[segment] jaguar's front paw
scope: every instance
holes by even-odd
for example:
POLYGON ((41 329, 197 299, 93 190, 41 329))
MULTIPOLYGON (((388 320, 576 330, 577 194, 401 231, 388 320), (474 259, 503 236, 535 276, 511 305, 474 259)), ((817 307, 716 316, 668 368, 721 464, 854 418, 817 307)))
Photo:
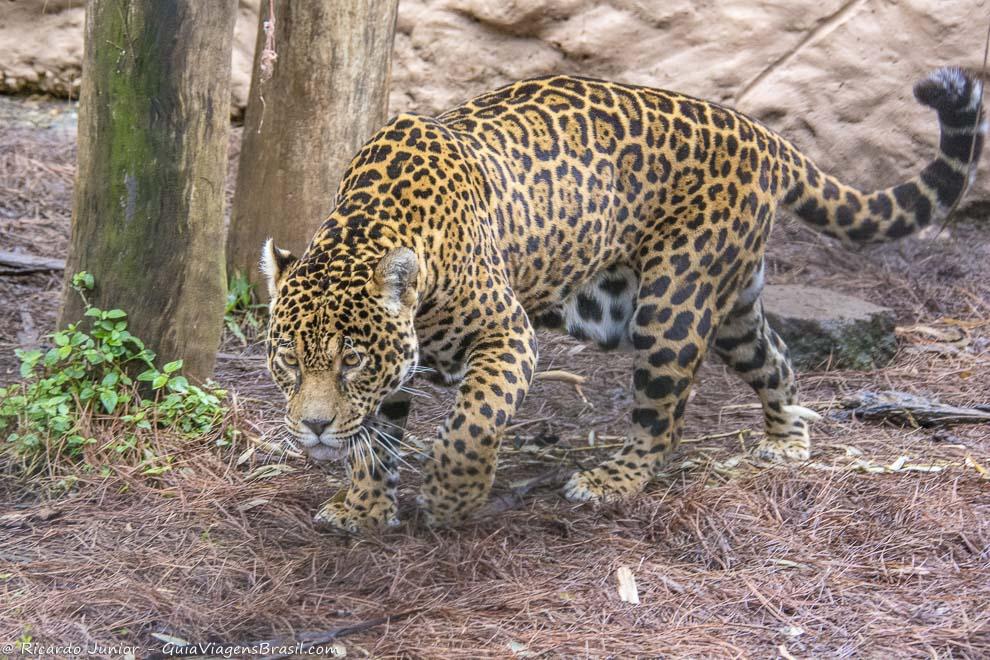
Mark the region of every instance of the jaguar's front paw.
POLYGON ((464 521, 464 516, 450 512, 440 512, 432 510, 427 506, 422 506, 421 509, 424 524, 428 527, 433 528, 445 528, 455 526, 464 521))
POLYGON ((422 513, 425 524, 430 527, 440 528, 455 526, 462 522, 484 502, 485 498, 481 497, 466 498, 460 493, 443 490, 423 490, 416 499, 422 513))
POLYGON ((363 505, 353 506, 347 502, 331 499, 323 504, 314 517, 314 524, 320 527, 326 527, 346 531, 352 533, 357 533, 398 526, 400 523, 396 506, 394 502, 375 502, 368 506, 363 505))
POLYGON ((623 501, 639 493, 649 481, 650 476, 644 468, 634 470, 618 464, 607 463, 591 470, 574 473, 562 489, 567 500, 575 502, 589 502, 609 503, 623 501))

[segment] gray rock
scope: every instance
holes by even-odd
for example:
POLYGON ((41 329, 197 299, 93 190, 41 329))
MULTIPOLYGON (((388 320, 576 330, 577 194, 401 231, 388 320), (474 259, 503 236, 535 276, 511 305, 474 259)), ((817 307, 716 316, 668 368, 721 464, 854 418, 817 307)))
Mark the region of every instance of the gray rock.
POLYGON ((881 366, 890 360, 896 349, 894 311, 847 295, 820 288, 797 285, 770 285, 765 287, 762 297, 768 322, 783 338, 789 349, 793 364, 799 370, 812 370, 828 363, 835 368, 866 370, 881 366))

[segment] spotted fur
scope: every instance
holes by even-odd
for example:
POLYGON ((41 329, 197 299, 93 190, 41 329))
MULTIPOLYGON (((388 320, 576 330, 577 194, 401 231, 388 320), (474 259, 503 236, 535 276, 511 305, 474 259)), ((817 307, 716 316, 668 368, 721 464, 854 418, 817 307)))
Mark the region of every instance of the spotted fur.
POLYGON ((797 405, 794 375, 783 342, 766 322, 760 297, 764 279, 763 253, 779 205, 831 236, 858 243, 898 238, 943 217, 969 186, 983 142, 981 84, 957 68, 937 71, 914 88, 917 99, 937 111, 942 133, 938 156, 910 181, 867 195, 824 173, 786 139, 729 108, 670 92, 566 76, 521 81, 481 96, 435 118, 404 114, 393 119, 360 150, 342 180, 334 209, 300 259, 267 244, 263 259, 273 295, 268 357, 272 375, 288 397, 286 423, 299 444, 317 461, 348 455, 352 482, 344 500, 325 504, 317 520, 350 529, 395 522, 395 457, 409 405, 403 385, 424 366, 458 388, 454 406, 438 429, 420 497, 431 523, 456 521, 486 500, 492 482, 500 439, 526 395, 538 356, 534 327, 557 328, 607 349, 629 349, 636 353, 632 382, 635 397, 627 443, 602 465, 574 474, 564 489, 571 500, 615 500, 639 492, 680 439, 683 414, 697 370, 710 347, 754 389, 763 405, 767 433, 756 451, 768 459, 808 459, 808 410, 797 405))

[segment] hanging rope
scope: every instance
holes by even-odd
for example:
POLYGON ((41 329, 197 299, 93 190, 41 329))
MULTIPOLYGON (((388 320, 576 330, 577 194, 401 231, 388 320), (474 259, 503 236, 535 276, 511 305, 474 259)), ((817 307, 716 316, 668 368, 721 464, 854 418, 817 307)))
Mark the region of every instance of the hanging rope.
POLYGON ((272 77, 277 56, 275 45, 275 37, 276 19, 274 5, 274 0, 269 0, 268 15, 268 20, 263 22, 263 29, 265 36, 265 44, 260 57, 260 63, 259 70, 261 83, 267 82, 272 77))
POLYGON ((265 37, 265 43, 259 58, 258 85, 257 86, 259 99, 262 106, 262 114, 258 126, 257 133, 260 135, 267 107, 263 91, 264 84, 272 78, 277 57, 275 40, 276 18, 274 4, 274 0, 268 0, 268 19, 263 22, 262 27, 265 37))

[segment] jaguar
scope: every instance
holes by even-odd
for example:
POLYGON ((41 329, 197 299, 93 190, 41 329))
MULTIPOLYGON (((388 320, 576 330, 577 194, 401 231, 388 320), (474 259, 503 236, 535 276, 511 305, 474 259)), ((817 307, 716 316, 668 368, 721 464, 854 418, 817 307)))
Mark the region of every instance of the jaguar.
POLYGON ((765 431, 754 453, 773 462, 809 459, 809 423, 816 415, 800 405, 786 346, 767 322, 760 297, 766 273, 764 253, 776 212, 782 206, 825 235, 855 244, 893 240, 945 219, 972 183, 987 127, 982 111, 982 81, 962 68, 945 67, 916 83, 914 97, 937 113, 941 135, 937 154, 915 177, 892 187, 867 194, 822 171, 793 144, 761 123, 725 106, 669 91, 558 74, 521 81, 474 98, 436 117, 399 113, 359 150, 341 179, 331 212, 301 257, 266 242, 261 262, 271 300, 267 344, 268 368, 287 400, 285 422, 292 440, 314 461, 346 460, 350 483, 343 495, 326 502, 315 516, 317 523, 352 531, 399 524, 396 495, 403 428, 410 409, 409 380, 424 371, 457 388, 454 403, 432 439, 418 500, 428 525, 453 525, 488 500, 501 438, 527 394, 537 362, 537 328, 557 329, 605 349, 634 351, 631 421, 624 445, 598 466, 574 473, 562 490, 569 501, 615 502, 638 494, 679 442, 684 412, 700 364, 711 350, 752 388, 762 403, 765 431))

